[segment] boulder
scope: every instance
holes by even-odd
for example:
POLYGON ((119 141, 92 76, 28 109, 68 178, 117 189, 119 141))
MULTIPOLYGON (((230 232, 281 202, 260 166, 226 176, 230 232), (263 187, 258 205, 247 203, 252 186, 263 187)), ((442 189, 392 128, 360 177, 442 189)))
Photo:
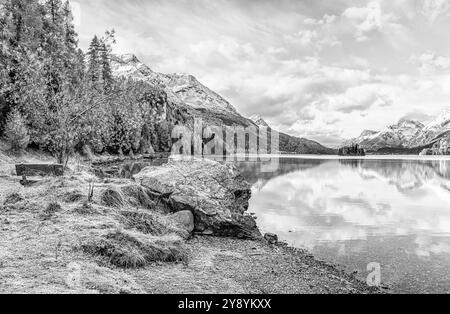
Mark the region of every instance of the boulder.
POLYGON ((189 233, 193 232, 195 228, 194 220, 194 216, 192 212, 190 211, 181 211, 172 215, 171 217, 176 224, 180 227, 185 230, 189 233))
POLYGON ((193 213, 195 224, 195 231, 199 233, 206 233, 221 236, 229 236, 243 238, 257 238, 261 237, 256 225, 254 218, 246 214, 251 194, 250 185, 244 179, 233 165, 220 163, 205 159, 189 159, 170 160, 167 164, 156 167, 147 167, 135 176, 136 181, 145 188, 160 196, 161 201, 171 212, 189 211, 193 213))
POLYGON ((267 233, 264 235, 264 239, 270 244, 277 244, 278 242, 278 236, 275 234, 271 233, 267 233))

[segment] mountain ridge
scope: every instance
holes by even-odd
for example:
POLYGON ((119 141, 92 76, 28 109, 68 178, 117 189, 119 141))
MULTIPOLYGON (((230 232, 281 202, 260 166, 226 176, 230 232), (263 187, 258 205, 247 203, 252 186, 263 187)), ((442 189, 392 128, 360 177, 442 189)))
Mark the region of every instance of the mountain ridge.
POLYGON ((363 131, 359 137, 346 141, 344 144, 354 143, 359 145, 368 151, 374 152, 381 151, 389 151, 389 149, 408 152, 409 151, 414 151, 431 146, 438 141, 450 131, 450 107, 440 114, 433 120, 425 125, 419 121, 413 120, 402 119, 396 124, 387 127, 382 131, 373 131, 369 130, 363 131))
MULTIPOLYGON (((153 71, 150 67, 143 63, 133 54, 126 54, 122 55, 113 55, 111 59, 111 65, 113 73, 116 77, 130 78, 144 81, 158 87, 162 87, 167 94, 167 99, 177 106, 187 111, 190 116, 200 118, 208 124, 225 125, 232 126, 234 125, 247 127, 252 126, 262 127, 261 126, 269 127, 266 121, 259 116, 256 122, 244 117, 223 97, 198 81, 193 75, 181 73, 166 74, 153 71)), ((280 136, 280 151, 288 153, 313 154, 336 154, 335 150, 326 147, 317 142, 306 139, 295 137, 279 132, 280 136)))

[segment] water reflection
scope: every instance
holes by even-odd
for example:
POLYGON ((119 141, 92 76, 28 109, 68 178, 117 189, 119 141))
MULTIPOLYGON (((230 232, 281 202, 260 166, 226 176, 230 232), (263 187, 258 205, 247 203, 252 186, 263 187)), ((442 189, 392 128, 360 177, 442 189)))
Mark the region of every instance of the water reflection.
POLYGON ((398 292, 450 292, 450 274, 447 269, 450 265, 450 162, 442 160, 307 160, 289 158, 280 160, 280 167, 276 173, 259 173, 257 163, 240 163, 246 177, 253 183, 253 195, 249 211, 257 213, 259 226, 265 231, 275 232, 293 245, 307 248, 315 254, 327 260, 332 260, 346 266, 351 271, 358 270, 363 278, 367 263, 378 262, 383 265, 384 282, 391 284, 398 292))

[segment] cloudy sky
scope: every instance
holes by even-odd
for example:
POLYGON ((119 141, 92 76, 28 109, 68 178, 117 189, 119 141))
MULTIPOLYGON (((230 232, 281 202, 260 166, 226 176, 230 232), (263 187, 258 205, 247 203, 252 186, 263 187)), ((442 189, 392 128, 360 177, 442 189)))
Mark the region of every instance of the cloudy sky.
POLYGON ((426 122, 450 105, 450 0, 384 0, 368 1, 336 0, 123 0, 73 0, 78 9, 78 28, 81 46, 85 49, 94 34, 102 34, 105 30, 114 28, 117 33, 117 43, 113 50, 118 53, 134 53, 154 70, 162 72, 186 72, 194 75, 203 83, 225 97, 245 116, 259 114, 274 127, 294 135, 314 139, 328 145, 335 145, 343 139, 357 136, 365 129, 379 130, 406 117, 426 122))

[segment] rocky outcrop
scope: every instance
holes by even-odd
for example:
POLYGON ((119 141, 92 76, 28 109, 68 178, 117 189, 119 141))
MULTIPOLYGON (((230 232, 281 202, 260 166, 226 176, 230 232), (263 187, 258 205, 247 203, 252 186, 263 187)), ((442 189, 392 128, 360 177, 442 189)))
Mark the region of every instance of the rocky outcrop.
POLYGON ((231 165, 218 163, 214 161, 195 159, 170 160, 168 164, 158 167, 149 167, 142 170, 135 178, 144 188, 159 196, 160 199, 171 212, 191 211, 194 216, 195 232, 211 235, 245 238, 257 238, 261 236, 257 228, 254 218, 246 214, 251 193, 250 186, 243 178, 235 167, 231 165))

